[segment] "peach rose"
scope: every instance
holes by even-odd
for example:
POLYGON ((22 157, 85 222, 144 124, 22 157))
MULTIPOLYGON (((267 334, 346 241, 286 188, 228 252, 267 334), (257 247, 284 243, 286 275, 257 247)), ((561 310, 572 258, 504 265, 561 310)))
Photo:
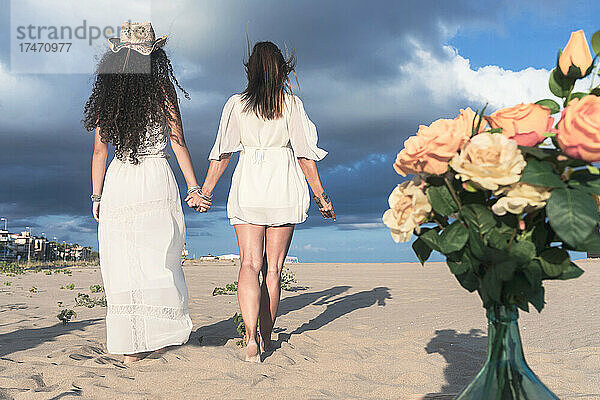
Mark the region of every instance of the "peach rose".
MULTIPOLYGON (((460 110, 460 115, 454 119, 440 119, 433 122, 430 126, 420 125, 416 136, 412 136, 405 141, 404 147, 397 156, 394 168, 402 176, 409 174, 425 173, 439 175, 445 173, 448 168, 448 163, 465 144, 471 136, 473 120, 475 113, 470 109, 460 110)), ((482 124, 481 131, 485 124, 482 124)))
POLYGON ((390 228, 392 237, 395 242, 405 242, 409 241, 415 229, 419 231, 419 225, 428 217, 431 212, 432 208, 426 195, 422 187, 417 180, 413 180, 404 182, 396 187, 389 196, 389 204, 390 208, 383 214, 383 222, 390 228))
POLYGON ((502 134, 510 139, 514 139, 519 145, 526 146, 534 146, 544 141, 545 137, 543 132, 551 132, 553 128, 554 120, 550 115, 550 109, 533 103, 523 104, 523 103, 512 107, 501 109, 488 116, 487 119, 492 128, 502 128, 502 134))
POLYGON ((600 97, 593 95, 589 95, 584 97, 580 100, 576 98, 571 100, 566 108, 562 112, 561 119, 558 125, 558 133, 557 137, 559 145, 564 152, 572 158, 581 159, 590 162, 600 161, 600 97))
MULTIPOLYGON (((471 137, 473 128, 474 120, 476 125, 478 121, 474 119, 476 119, 476 113, 471 108, 467 107, 466 109, 461 109, 459 115, 455 120, 459 125, 458 130, 464 132, 467 140, 471 137)), ((485 119, 482 119, 480 125, 478 132, 479 133, 487 129, 487 123, 485 119)), ((462 148, 466 142, 459 146, 462 148)))
POLYGON ((544 207, 551 194, 551 188, 528 184, 522 182, 518 182, 510 186, 502 188, 495 192, 495 195, 504 195, 492 206, 492 210, 495 214, 500 216, 504 215, 508 212, 514 214, 520 214, 524 212, 530 212, 544 207))
POLYGON ((522 154, 518 148, 516 141, 507 138, 500 134, 493 134, 483 132, 470 139, 461 152, 450 161, 450 167, 457 172, 456 177, 464 182, 469 181, 479 188, 496 191, 500 186, 506 186, 518 182, 526 163, 522 154))
POLYGON ((569 41, 562 52, 559 57, 558 64, 561 71, 564 75, 567 75, 571 65, 578 67, 581 71, 581 75, 576 77, 579 78, 585 76, 587 69, 591 66, 593 61, 585 35, 584 30, 580 30, 571 33, 569 41))

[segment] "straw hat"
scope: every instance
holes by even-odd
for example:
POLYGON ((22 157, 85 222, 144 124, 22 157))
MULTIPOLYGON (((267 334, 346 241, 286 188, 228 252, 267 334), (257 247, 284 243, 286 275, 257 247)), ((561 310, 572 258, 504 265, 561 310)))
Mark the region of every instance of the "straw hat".
POLYGON ((124 48, 131 49, 143 55, 149 55, 156 49, 165 45, 167 36, 165 35, 156 39, 154 30, 150 22, 139 23, 126 21, 122 25, 119 38, 112 38, 108 39, 110 49, 115 53, 124 48))

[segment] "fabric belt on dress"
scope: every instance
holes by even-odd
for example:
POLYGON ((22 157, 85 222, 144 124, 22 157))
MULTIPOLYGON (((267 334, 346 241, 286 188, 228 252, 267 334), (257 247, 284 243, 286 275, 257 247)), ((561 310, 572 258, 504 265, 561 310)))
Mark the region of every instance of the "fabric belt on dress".
MULTIPOLYGON (((163 153, 151 154, 139 154, 136 156, 139 161, 150 158, 158 158, 169 159, 170 155, 164 152, 163 153)), ((124 158, 116 157, 114 158, 124 163, 131 163, 128 158, 124 158)))
POLYGON ((241 152, 249 154, 251 158, 251 162, 254 164, 260 164, 264 161, 265 157, 265 152, 271 150, 292 149, 288 146, 272 147, 262 147, 248 146, 244 146, 241 152))

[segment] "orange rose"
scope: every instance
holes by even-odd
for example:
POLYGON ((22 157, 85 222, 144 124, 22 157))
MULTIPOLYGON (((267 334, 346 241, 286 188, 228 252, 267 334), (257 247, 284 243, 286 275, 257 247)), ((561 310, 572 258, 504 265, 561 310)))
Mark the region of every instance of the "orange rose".
MULTIPOLYGON (((416 136, 412 136, 405 141, 404 148, 397 156, 394 168, 402 176, 409 174, 425 173, 439 175, 445 173, 448 168, 448 163, 466 143, 471 138, 473 119, 475 114, 471 109, 461 110, 460 115, 454 119, 440 119, 433 122, 430 126, 420 125, 416 136)), ((485 124, 481 125, 480 130, 482 130, 485 124)))
POLYGON ((572 76, 578 78, 583 77, 588 69, 592 64, 593 60, 583 30, 579 30, 571 33, 570 39, 559 57, 558 64, 561 71, 564 75, 567 75, 571 66, 572 65, 579 68, 581 72, 580 76, 572 76))
POLYGON ((571 157, 584 160, 590 162, 600 161, 600 97, 589 95, 580 100, 576 98, 571 100, 568 106, 563 110, 560 121, 558 125, 558 132, 557 139, 562 150, 571 157))
POLYGON ((543 133, 552 131, 554 120, 550 115, 551 112, 549 108, 531 103, 525 104, 523 103, 512 107, 501 109, 488 116, 487 119, 492 128, 502 128, 502 134, 508 138, 516 141, 519 145, 526 146, 534 146, 544 141, 545 137, 543 133))
MULTIPOLYGON (((464 143, 460 146, 462 150, 462 148, 466 142, 471 137, 473 128, 473 124, 477 125, 478 117, 476 120, 476 113, 471 108, 467 107, 466 109, 461 109, 459 116, 455 120, 459 126, 459 131, 463 131, 465 135, 466 139, 464 143)), ((487 123, 485 119, 482 119, 480 125, 478 134, 487 129, 487 123)))

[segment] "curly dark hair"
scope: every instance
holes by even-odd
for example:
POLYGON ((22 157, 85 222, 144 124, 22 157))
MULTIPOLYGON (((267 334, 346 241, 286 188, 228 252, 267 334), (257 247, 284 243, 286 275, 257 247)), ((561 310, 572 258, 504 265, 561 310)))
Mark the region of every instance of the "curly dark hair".
POLYGON ((282 117, 286 93, 291 94, 291 86, 289 78, 289 74, 294 71, 296 64, 296 59, 293 53, 286 59, 277 45, 269 41, 255 43, 248 60, 244 64, 246 71, 248 82, 247 88, 242 93, 242 99, 245 103, 244 112, 252 111, 266 119, 275 119, 282 117))
POLYGON ((177 95, 175 86, 181 90, 188 100, 190 96, 182 87, 174 76, 172 64, 163 49, 157 49, 149 55, 143 55, 135 51, 125 48, 115 53, 109 50, 104 54, 98 64, 92 92, 84 107, 83 125, 90 132, 99 126, 101 139, 105 143, 111 143, 118 154, 128 154, 129 162, 138 163, 137 152, 149 123, 173 119, 179 112, 177 95))

